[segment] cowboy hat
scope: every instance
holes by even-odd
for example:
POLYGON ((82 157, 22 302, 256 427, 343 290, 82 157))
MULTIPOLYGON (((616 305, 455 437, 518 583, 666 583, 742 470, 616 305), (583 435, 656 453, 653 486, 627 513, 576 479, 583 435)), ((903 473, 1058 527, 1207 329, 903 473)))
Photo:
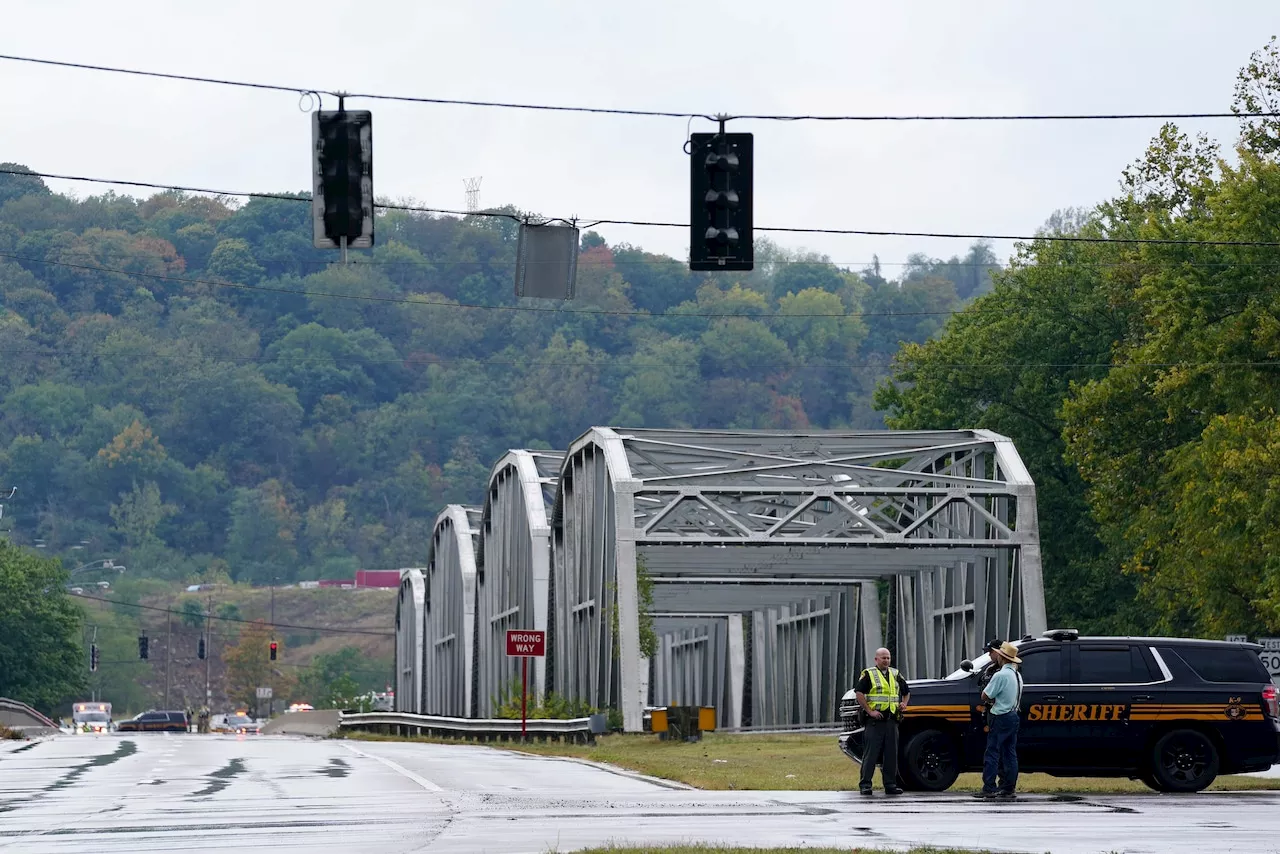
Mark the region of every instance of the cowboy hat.
POLYGON ((1022 660, 1017 655, 1017 648, 1011 643, 1006 641, 998 647, 995 651, 999 652, 1006 659, 1015 664, 1021 664, 1022 660))

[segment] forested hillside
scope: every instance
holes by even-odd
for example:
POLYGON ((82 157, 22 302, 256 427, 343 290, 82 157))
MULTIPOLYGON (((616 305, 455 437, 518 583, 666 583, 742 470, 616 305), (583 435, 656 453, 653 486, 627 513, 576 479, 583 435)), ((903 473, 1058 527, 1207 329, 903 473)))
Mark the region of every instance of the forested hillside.
POLYGON ((380 216, 377 247, 344 265, 310 246, 310 206, 304 197, 235 200, 166 192, 143 199, 113 195, 69 198, 10 163, 0 175, 0 395, 0 485, 19 489, 4 509, 12 540, 65 558, 116 554, 132 574, 174 579, 223 577, 253 582, 351 576, 355 568, 421 565, 435 514, 445 502, 479 500, 490 464, 510 447, 561 448, 590 425, 761 428, 883 427, 870 396, 902 341, 922 343, 941 328, 950 312, 989 287, 995 256, 982 244, 946 262, 915 256, 897 277, 840 269, 826 259, 758 242, 756 271, 746 274, 692 275, 682 261, 584 235, 576 301, 561 305, 513 298, 513 259, 518 227, 510 216, 449 217, 394 209, 380 216))

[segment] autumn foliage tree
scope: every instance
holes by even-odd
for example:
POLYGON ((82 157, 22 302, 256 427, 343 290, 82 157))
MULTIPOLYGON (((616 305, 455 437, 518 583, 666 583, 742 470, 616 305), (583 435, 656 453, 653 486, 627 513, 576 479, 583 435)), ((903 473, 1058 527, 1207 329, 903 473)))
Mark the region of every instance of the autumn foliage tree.
POLYGON ((272 638, 270 628, 265 621, 259 620, 244 625, 236 642, 227 648, 225 654, 225 691, 228 698, 238 705, 253 710, 256 716, 260 711, 256 690, 260 687, 271 687, 275 696, 284 699, 293 681, 278 670, 279 656, 283 655, 283 644, 278 642, 278 662, 270 661, 269 649, 272 638))

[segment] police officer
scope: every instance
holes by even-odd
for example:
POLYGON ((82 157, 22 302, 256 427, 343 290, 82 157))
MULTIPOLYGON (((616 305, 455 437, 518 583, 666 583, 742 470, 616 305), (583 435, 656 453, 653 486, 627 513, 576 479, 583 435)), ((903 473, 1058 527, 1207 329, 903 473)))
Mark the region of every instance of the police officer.
POLYGON ((875 653, 875 666, 865 669, 855 687, 855 697, 863 712, 866 725, 864 730, 865 750, 861 769, 860 794, 872 795, 872 779, 877 760, 882 763, 882 780, 887 795, 899 795, 903 790, 897 785, 898 725, 902 712, 909 703, 909 686, 897 670, 891 667, 891 654, 888 649, 880 648, 875 653))

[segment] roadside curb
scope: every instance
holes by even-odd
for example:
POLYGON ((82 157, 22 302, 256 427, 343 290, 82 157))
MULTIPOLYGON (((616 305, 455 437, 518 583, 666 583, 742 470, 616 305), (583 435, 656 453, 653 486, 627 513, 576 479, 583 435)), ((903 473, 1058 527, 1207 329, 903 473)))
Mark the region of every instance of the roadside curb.
POLYGON ((643 774, 635 771, 611 764, 580 758, 539 754, 507 748, 490 748, 527 757, 576 763, 614 774, 623 777, 653 784, 664 788, 676 790, 703 791, 697 787, 675 781, 643 774))

